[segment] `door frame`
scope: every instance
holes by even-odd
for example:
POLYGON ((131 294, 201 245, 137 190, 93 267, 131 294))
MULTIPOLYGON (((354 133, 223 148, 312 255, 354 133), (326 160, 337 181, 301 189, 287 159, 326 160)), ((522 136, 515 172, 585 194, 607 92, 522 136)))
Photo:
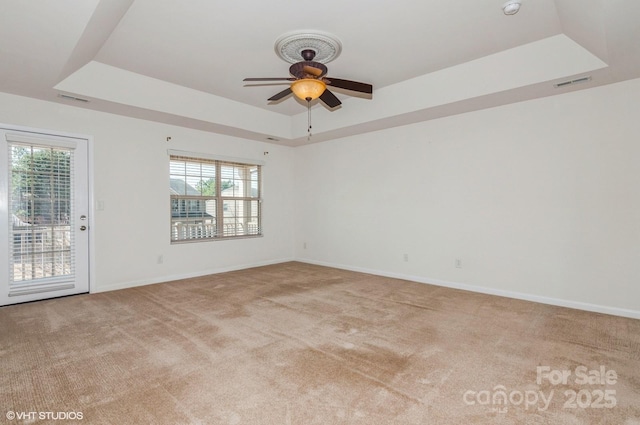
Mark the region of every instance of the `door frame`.
POLYGON ((35 135, 80 139, 87 140, 87 175, 88 223, 89 230, 88 235, 88 287, 89 293, 95 293, 95 240, 94 236, 95 228, 95 224, 94 215, 96 210, 95 206, 94 189, 94 141, 92 135, 49 129, 10 124, 0 122, 0 129, 5 130, 31 133, 35 135))

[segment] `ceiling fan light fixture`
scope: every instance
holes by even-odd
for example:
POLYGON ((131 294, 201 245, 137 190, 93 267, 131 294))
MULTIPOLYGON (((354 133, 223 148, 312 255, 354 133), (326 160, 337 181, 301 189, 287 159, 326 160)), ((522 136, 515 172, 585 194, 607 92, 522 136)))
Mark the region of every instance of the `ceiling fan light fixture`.
POLYGON ((518 0, 509 0, 504 4, 502 8, 505 15, 515 15, 520 9, 522 1, 518 0))
POLYGON ((320 97, 326 89, 326 85, 323 81, 316 79, 308 78, 300 79, 292 82, 291 87, 292 92, 299 98, 302 100, 306 100, 308 101, 316 99, 320 97))

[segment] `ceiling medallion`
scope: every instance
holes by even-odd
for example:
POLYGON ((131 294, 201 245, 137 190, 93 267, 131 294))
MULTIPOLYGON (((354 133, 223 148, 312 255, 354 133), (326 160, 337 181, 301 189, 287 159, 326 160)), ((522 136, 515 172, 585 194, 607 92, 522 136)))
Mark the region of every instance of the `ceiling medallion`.
POLYGON ((307 50, 314 50, 316 54, 313 60, 325 64, 337 58, 340 54, 343 46, 338 38, 328 33, 310 30, 303 30, 284 34, 276 40, 274 48, 277 55, 286 62, 293 64, 301 61, 302 57, 302 51, 307 50))

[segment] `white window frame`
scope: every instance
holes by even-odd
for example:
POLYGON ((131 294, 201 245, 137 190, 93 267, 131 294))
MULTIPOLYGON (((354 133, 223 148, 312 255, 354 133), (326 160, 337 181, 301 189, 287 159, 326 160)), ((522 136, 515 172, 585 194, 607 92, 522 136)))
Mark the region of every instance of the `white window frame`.
POLYGON ((168 150, 170 166, 169 171, 170 179, 183 179, 186 184, 184 193, 178 193, 170 187, 170 240, 172 244, 260 237, 263 235, 262 222, 262 162, 180 151, 168 150), (211 178, 215 179, 214 195, 197 193, 198 189, 187 183, 188 179, 203 182, 211 178), (181 211, 186 205, 186 217, 174 215, 174 207, 176 200, 181 211), (188 216, 196 202, 204 202, 204 207, 197 208, 200 215, 188 216), (202 171, 206 166, 215 168, 215 177, 202 171), (176 174, 181 162, 185 163, 185 175, 176 174), (222 186, 225 181, 233 184, 223 191, 222 186), (197 169, 196 164, 201 164, 199 177, 197 169))

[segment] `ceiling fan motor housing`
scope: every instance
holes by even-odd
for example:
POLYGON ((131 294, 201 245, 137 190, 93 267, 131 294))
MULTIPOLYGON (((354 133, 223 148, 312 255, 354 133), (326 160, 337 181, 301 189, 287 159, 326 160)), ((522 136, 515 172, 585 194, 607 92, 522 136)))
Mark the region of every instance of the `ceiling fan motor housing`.
POLYGON ((310 61, 306 61, 298 62, 290 66, 289 71, 291 75, 299 79, 304 78, 321 78, 327 74, 328 70, 324 64, 317 62, 308 60, 310 61), (312 75, 308 72, 304 70, 308 67, 314 68, 320 71, 319 75, 312 75))

